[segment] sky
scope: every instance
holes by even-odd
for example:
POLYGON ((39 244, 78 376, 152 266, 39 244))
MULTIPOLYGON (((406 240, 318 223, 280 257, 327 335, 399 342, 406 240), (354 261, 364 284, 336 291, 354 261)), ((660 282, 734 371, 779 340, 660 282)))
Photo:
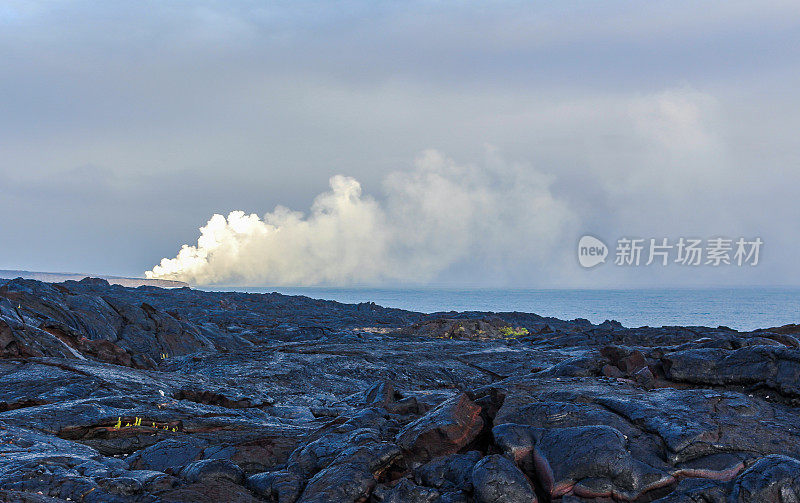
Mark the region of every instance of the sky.
POLYGON ((800 285, 797 188, 800 184, 800 4, 794 1, 654 2, 305 2, 180 2, 0 1, 0 268, 177 278, 196 283, 267 285, 417 285, 600 288, 729 285, 800 285), (613 264, 618 238, 659 239, 760 237, 764 242, 757 266, 622 266, 613 264), (588 233, 609 246, 607 262, 586 270, 577 262, 577 240, 588 233))

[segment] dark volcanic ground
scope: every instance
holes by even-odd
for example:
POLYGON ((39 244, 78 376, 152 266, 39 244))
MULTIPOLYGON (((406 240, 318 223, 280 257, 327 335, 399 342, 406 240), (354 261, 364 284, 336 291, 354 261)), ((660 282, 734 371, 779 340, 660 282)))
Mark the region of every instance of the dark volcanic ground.
POLYGON ((125 288, 97 280, 51 284, 17 278, 0 287, 0 501, 41 502, 409 502, 654 501, 665 502, 800 502, 800 326, 741 333, 722 327, 625 328, 611 321, 595 326, 584 320, 563 321, 520 313, 444 313, 426 315, 367 304, 352 305, 272 294, 209 293, 189 289, 125 288))

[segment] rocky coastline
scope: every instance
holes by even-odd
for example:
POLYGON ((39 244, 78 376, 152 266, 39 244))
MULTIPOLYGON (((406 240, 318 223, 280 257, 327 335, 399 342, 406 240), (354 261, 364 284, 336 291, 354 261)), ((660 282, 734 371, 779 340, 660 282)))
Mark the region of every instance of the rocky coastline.
POLYGON ((364 303, 350 305, 295 296, 198 291, 188 288, 126 287, 95 278, 52 283, 20 278, 0 281, 0 502, 355 502, 412 503, 621 502, 798 502, 800 495, 800 327, 796 325, 741 332, 725 327, 624 327, 612 320, 596 325, 586 320, 561 320, 524 313, 416 313, 364 303))

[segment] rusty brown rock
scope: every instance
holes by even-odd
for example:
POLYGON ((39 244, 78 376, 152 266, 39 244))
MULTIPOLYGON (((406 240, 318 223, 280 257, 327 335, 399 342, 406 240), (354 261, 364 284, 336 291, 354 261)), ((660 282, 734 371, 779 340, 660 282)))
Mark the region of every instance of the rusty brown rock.
POLYGON ((439 456, 456 453, 475 439, 481 431, 484 423, 480 415, 481 407, 472 402, 464 393, 446 401, 420 418, 408 425, 397 434, 396 441, 398 445, 418 458, 426 460, 439 456))

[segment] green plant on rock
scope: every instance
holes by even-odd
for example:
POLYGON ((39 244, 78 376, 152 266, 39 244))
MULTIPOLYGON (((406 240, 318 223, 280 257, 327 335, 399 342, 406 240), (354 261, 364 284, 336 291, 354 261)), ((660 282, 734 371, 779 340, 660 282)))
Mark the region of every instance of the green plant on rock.
POLYGON ((500 334, 505 338, 509 339, 524 336, 529 334, 529 332, 526 328, 522 327, 515 328, 509 326, 499 327, 500 334))
MULTIPOLYGON (((133 423, 127 421, 124 425, 124 427, 137 427, 142 426, 143 417, 135 417, 133 423)), ((121 417, 118 417, 117 422, 114 424, 113 429, 116 430, 122 429, 123 425, 121 417)), ((153 423, 154 428, 156 423, 153 423)))

